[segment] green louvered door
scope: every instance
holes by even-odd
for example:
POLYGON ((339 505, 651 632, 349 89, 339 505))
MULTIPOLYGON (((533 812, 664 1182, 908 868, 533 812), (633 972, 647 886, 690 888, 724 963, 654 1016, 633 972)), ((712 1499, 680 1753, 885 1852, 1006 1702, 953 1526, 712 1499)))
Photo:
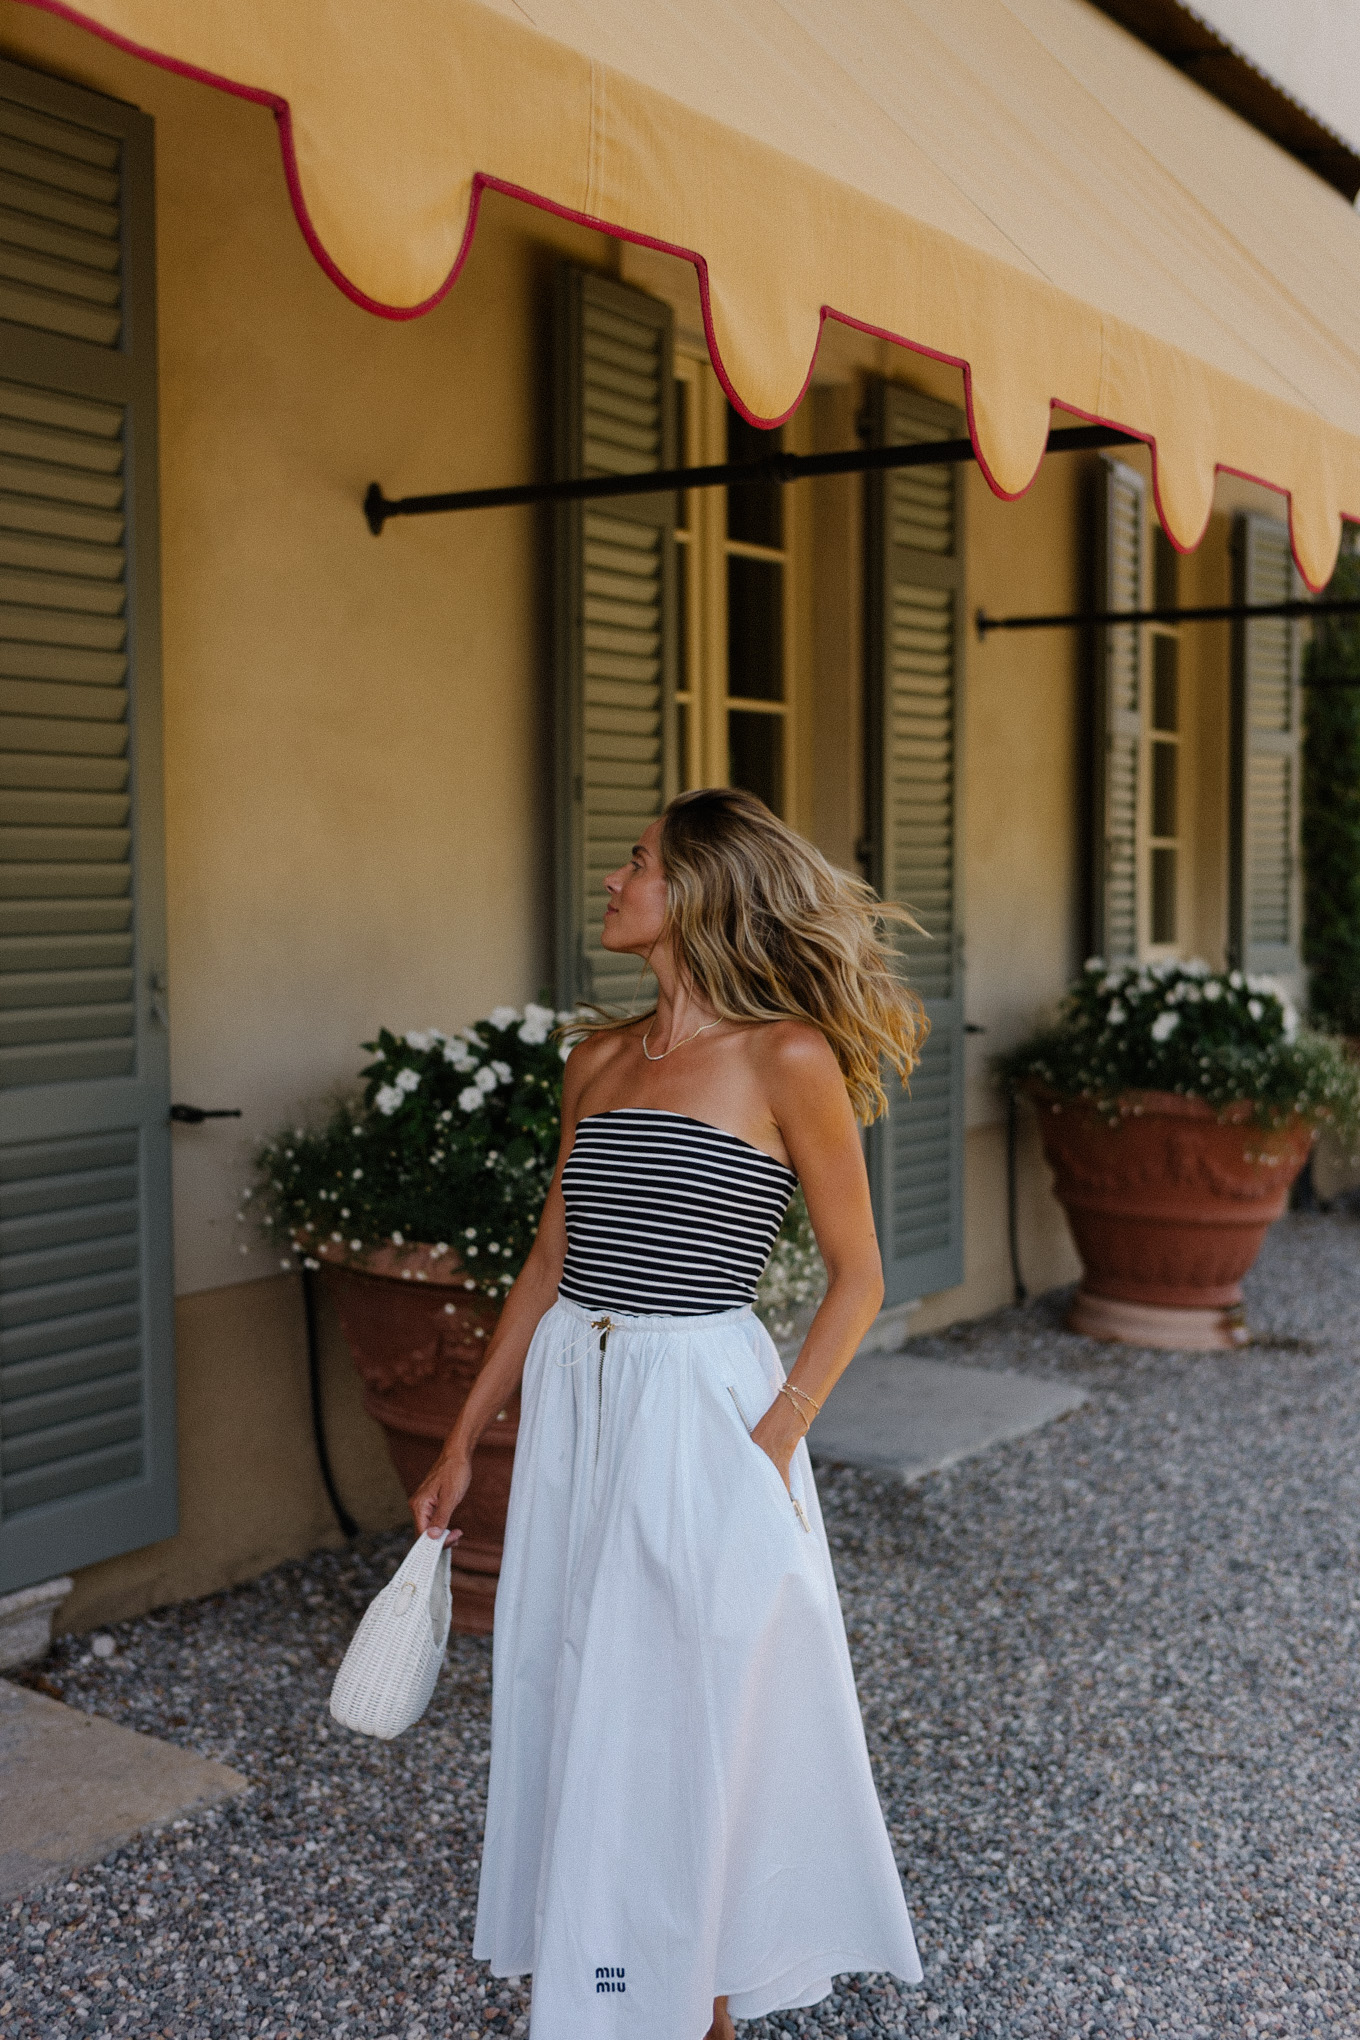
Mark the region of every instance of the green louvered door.
MULTIPOLYGON (((1302 994, 1300 828, 1301 630, 1291 619, 1269 618, 1238 624, 1234 630, 1229 915, 1229 950, 1239 968, 1284 979, 1298 996, 1302 994)), ((1294 567, 1286 524, 1262 517, 1245 515, 1238 520, 1234 546, 1237 599, 1254 604, 1282 602, 1301 596, 1303 589, 1294 567)))
MULTIPOLYGON (((1096 631, 1092 731, 1091 923, 1088 952, 1116 962, 1136 959, 1139 947, 1139 818, 1142 741, 1142 676, 1144 633, 1140 626, 1117 626, 1096 631)), ((1097 523, 1095 604, 1100 611, 1142 607, 1145 581, 1145 486, 1141 475, 1117 461, 1102 461, 1097 523)))
MULTIPOLYGON (((909 907, 925 932, 901 937, 906 976, 924 1001, 932 1028, 908 1095, 890 1083, 891 1109, 870 1134, 870 1174, 889 1306, 941 1290, 963 1280, 964 1043, 962 930, 958 856, 961 665, 965 634, 964 551, 958 470, 942 466, 889 472, 869 478, 869 875, 882 896, 909 907)), ((877 443, 896 444, 961 436, 965 426, 958 412, 891 385, 879 384, 872 394, 877 443)))
POLYGON ((160 728, 151 123, 132 109, 13 66, 0 64, 0 1592, 160 1539, 176 1528, 163 877, 160 825, 160 728))
MULTIPOLYGON (((626 861, 631 846, 675 790, 674 689, 676 610, 673 495, 565 506, 557 516, 555 627, 558 801, 558 999, 627 1006, 638 989, 640 966, 634 957, 613 957, 600 946, 605 876, 626 861)), ((557 310, 557 472, 561 475, 630 474, 675 464, 670 316, 666 305, 595 274, 566 266, 560 274, 557 310)))

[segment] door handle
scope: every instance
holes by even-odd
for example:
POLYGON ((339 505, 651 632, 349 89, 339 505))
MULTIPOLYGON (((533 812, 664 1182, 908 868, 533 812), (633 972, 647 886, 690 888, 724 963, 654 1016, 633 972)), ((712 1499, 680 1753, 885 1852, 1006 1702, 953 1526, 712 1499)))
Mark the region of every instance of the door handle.
POLYGON ((170 1105, 169 1116, 172 1122, 194 1125, 198 1125, 209 1119, 240 1118, 242 1114, 241 1108, 201 1108, 190 1104, 176 1103, 170 1105))

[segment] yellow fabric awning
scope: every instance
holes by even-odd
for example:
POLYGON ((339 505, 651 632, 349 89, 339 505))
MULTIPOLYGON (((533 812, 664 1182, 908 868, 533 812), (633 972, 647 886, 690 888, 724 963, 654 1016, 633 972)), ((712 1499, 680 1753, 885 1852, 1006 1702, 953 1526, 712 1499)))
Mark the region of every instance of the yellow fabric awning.
POLYGON ((455 277, 475 228, 478 191, 488 184, 697 262, 714 364, 737 403, 760 423, 786 417, 806 387, 823 317, 833 315, 964 367, 977 457, 998 494, 1020 494, 1037 471, 1054 403, 1145 437, 1153 445, 1158 508, 1173 540, 1193 547, 1209 515, 1218 467, 1256 478, 1289 495, 1295 559, 1313 587, 1329 578, 1344 513, 1360 518, 1360 220, 1342 197, 1082 0, 293 0, 27 0, 161 62, 275 107, 294 204, 314 251, 345 290, 373 310, 408 317, 434 303, 455 277))

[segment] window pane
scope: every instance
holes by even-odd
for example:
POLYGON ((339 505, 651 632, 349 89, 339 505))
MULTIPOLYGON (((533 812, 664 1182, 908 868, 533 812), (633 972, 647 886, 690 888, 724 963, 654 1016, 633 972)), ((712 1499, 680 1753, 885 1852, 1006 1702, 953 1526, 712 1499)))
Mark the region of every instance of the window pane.
POLYGON ((1179 731, 1178 640, 1156 633, 1153 638, 1153 726, 1155 730, 1173 733, 1179 731))
POLYGON ((678 753, 679 779, 681 790, 688 790, 691 784, 689 768, 689 729, 690 707, 687 701, 678 701, 676 705, 676 724, 678 753))
MULTIPOLYGON (((689 385, 678 379, 674 384, 676 465, 688 466, 688 444, 689 385)), ((676 492, 676 528, 683 530, 688 528, 688 493, 682 490, 676 492)))
POLYGON ((784 720, 781 715, 737 710, 728 714, 729 748, 729 778, 731 783, 757 794, 777 814, 782 813, 784 720))
POLYGON ((1177 940, 1176 911, 1176 887, 1177 851, 1171 847, 1153 848, 1151 855, 1151 939, 1154 944, 1171 944, 1177 940))
POLYGON ((689 637, 689 610, 690 582, 694 567, 691 544, 682 543, 675 546, 677 569, 676 630, 677 634, 676 683, 678 691, 687 691, 693 687, 693 675, 691 671, 691 649, 689 637))
POLYGON ((1177 785, 1178 747, 1174 744, 1154 742, 1152 749, 1152 804, 1151 833, 1154 838, 1174 838, 1178 836, 1177 815, 1177 785))
POLYGON ((728 627, 728 695, 740 698, 777 701, 783 699, 783 564, 733 554, 727 560, 728 627))
MULTIPOLYGON (((783 544, 782 489, 778 484, 757 484, 727 490, 727 531, 729 538, 777 548, 783 544)), ((766 431, 750 426, 729 404, 727 408, 727 462, 749 462, 782 448, 782 428, 766 431)))

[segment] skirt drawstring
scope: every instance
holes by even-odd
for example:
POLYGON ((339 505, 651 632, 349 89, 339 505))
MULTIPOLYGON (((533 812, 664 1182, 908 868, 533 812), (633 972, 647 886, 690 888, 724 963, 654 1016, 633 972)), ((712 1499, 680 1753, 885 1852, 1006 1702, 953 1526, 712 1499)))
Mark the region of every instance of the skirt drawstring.
POLYGON ((556 1356, 556 1364, 564 1368, 575 1366, 589 1349, 588 1332, 600 1332, 600 1352, 602 1356, 609 1332, 621 1329, 610 1315, 606 1314, 582 1327, 580 1335, 564 1349, 564 1353, 556 1356))

